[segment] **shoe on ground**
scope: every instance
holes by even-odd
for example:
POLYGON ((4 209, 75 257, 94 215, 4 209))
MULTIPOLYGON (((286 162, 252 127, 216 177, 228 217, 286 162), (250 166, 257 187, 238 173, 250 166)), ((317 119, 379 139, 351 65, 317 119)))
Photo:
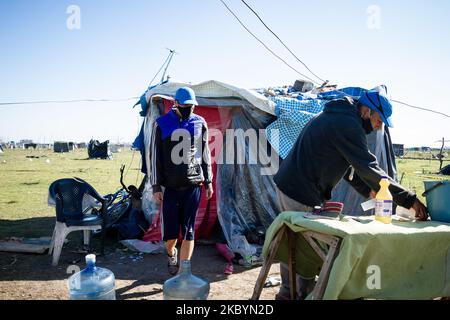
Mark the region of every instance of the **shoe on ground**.
POLYGON ((178 273, 179 268, 178 257, 178 252, 176 248, 175 247, 173 256, 168 255, 168 271, 170 275, 174 275, 178 273))

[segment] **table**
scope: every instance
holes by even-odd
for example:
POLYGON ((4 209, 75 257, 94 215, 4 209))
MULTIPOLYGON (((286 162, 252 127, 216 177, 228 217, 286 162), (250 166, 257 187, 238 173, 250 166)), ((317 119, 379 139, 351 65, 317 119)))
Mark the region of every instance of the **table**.
POLYGON ((375 220, 371 217, 346 217, 340 220, 320 219, 310 219, 306 213, 286 212, 279 215, 268 229, 263 252, 265 259, 254 288, 252 299, 258 300, 271 266, 275 259, 288 263, 289 272, 290 294, 292 299, 296 298, 295 273, 308 273, 309 277, 319 271, 316 285, 309 299, 352 299, 363 298, 386 299, 426 299, 450 296, 450 225, 436 222, 405 222, 395 221, 389 226, 375 220), (378 288, 368 288, 367 281, 372 274, 368 272, 375 264, 381 271, 380 280, 383 285, 378 288))

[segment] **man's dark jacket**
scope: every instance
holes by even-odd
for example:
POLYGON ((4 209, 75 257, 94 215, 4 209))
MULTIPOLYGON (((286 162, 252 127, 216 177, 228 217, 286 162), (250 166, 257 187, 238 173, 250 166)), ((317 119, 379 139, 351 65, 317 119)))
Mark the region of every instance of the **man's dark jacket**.
MULTIPOLYGON (((369 150, 365 133, 356 103, 350 97, 331 101, 325 105, 324 111, 311 120, 303 130, 287 157, 281 164, 278 172, 273 179, 280 190, 289 197, 305 205, 312 206, 317 206, 330 199, 333 187, 344 177, 362 196, 368 197, 371 189, 376 191, 380 189, 379 182, 382 177, 389 177, 379 166, 376 158, 369 150), (352 179, 350 179, 351 173, 351 167, 355 168, 352 179)), ((409 209, 416 199, 416 195, 406 190, 395 181, 389 178, 391 184, 389 188, 395 203, 409 209)))
POLYGON ((212 181, 213 176, 211 168, 211 156, 208 144, 208 131, 207 124, 204 118, 196 114, 192 113, 188 119, 181 119, 176 113, 173 108, 166 114, 158 118, 154 123, 152 139, 150 146, 152 173, 150 180, 153 187, 153 192, 161 192, 161 186, 182 189, 190 186, 203 184, 207 187, 212 181), (174 163, 172 156, 172 151, 177 155, 182 155, 182 163, 174 163), (187 148, 180 148, 182 142, 188 142, 187 148), (183 134, 177 137, 177 133, 183 134))

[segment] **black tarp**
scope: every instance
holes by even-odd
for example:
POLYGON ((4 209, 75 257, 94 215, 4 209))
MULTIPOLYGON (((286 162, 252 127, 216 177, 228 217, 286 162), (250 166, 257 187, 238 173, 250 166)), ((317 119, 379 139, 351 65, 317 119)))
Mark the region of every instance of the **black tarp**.
POLYGON ((68 142, 64 142, 56 141, 58 142, 54 142, 54 152, 61 153, 65 152, 69 152, 69 144, 68 142))
POLYGON ((111 153, 109 149, 109 140, 106 141, 101 143, 97 140, 91 140, 88 145, 88 154, 90 159, 98 159, 96 158, 105 159, 110 159, 112 158, 111 153))

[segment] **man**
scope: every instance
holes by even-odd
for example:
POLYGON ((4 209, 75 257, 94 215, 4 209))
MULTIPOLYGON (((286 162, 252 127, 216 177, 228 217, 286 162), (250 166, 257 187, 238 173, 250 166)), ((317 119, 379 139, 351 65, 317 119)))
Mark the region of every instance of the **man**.
POLYGON ((178 253, 176 246, 180 231, 180 227, 183 239, 180 255, 180 260, 190 260, 194 249, 194 230, 196 217, 201 195, 202 185, 205 186, 207 200, 213 196, 211 162, 211 156, 208 144, 208 130, 206 122, 202 117, 193 113, 195 107, 197 103, 194 91, 187 87, 182 87, 176 91, 174 106, 168 113, 155 120, 151 147, 152 167, 151 181, 153 189, 153 197, 158 203, 162 202, 162 230, 168 256, 168 268, 171 275, 177 274, 179 268, 178 253), (161 186, 165 187, 164 193, 161 186))
MULTIPOLYGON (((281 163, 280 168, 274 179, 281 211, 300 211, 307 212, 312 211, 315 206, 319 206, 325 201, 330 199, 332 190, 337 183, 343 178, 347 181, 361 194, 365 197, 374 197, 379 189, 379 182, 383 176, 389 176, 379 166, 376 158, 368 149, 366 135, 375 130, 380 130, 384 124, 391 128, 392 106, 387 97, 385 87, 365 92, 357 102, 348 97, 331 101, 325 105, 324 110, 309 122, 300 135, 286 159, 281 163)), ((426 220, 428 217, 426 208, 414 194, 404 188, 394 180, 390 179, 390 191, 396 204, 406 208, 415 208, 417 220, 426 220)), ((309 294, 314 285, 314 279, 304 279, 297 275, 297 285, 299 298, 304 298, 309 294)), ((288 277, 287 265, 281 264, 282 285, 276 298, 283 299, 289 296, 288 277)))

